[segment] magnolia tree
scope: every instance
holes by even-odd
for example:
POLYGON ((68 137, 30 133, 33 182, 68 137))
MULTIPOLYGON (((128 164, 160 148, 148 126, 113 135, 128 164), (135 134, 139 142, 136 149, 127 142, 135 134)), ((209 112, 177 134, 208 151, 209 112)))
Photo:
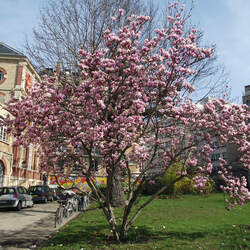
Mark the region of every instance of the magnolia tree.
MULTIPOLYGON (((212 55, 214 49, 198 47, 196 43, 196 30, 191 30, 188 34, 182 31, 186 20, 183 14, 184 6, 170 5, 169 10, 174 9, 175 16, 168 16, 170 25, 167 29, 155 30, 155 38, 141 42, 140 36, 145 25, 149 20, 149 16, 137 16, 133 15, 126 19, 127 25, 119 29, 116 34, 107 29, 104 34, 105 47, 92 53, 80 49, 81 80, 73 83, 65 77, 44 78, 42 82, 35 85, 28 95, 17 99, 13 96, 6 106, 11 115, 6 122, 10 130, 16 138, 16 144, 27 146, 32 143, 40 152, 40 165, 47 171, 53 171, 58 174, 66 172, 75 167, 80 168, 97 201, 101 206, 115 238, 119 241, 125 238, 134 221, 147 204, 168 187, 164 187, 139 206, 135 205, 140 196, 143 185, 149 175, 153 179, 166 172, 171 165, 181 160, 182 167, 173 183, 178 181, 188 175, 190 169, 195 169, 195 186, 200 189, 204 187, 213 168, 210 157, 212 151, 211 142, 216 138, 221 145, 232 144, 237 146, 244 167, 250 166, 249 125, 245 125, 250 113, 245 106, 228 104, 222 100, 211 100, 203 105, 194 105, 192 101, 181 98, 183 91, 193 92, 195 88, 186 80, 195 73, 193 66, 198 62, 204 60, 212 55), (113 210, 111 194, 118 178, 120 183, 126 181, 127 187, 122 218, 117 218, 113 210), (93 162, 94 152, 97 148, 100 152, 107 177, 107 190, 104 194, 95 183, 93 175, 94 166, 93 162), (140 173, 134 177, 129 166, 134 161, 140 169, 140 173), (162 43, 166 45, 163 50, 162 43)), ((233 177, 229 165, 224 159, 220 159, 221 165, 220 174, 225 182, 224 191, 230 193, 229 208, 235 205, 244 203, 249 197, 245 179, 233 177)), ((118 17, 113 17, 114 22, 119 21, 123 18, 123 10, 120 8, 118 17)))

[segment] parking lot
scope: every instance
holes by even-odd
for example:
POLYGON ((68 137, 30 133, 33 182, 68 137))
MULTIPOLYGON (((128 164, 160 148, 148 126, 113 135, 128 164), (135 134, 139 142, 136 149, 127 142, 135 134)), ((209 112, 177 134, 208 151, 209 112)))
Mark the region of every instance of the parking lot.
POLYGON ((8 210, 0 209, 0 250, 4 249, 37 248, 39 245, 48 240, 49 237, 57 230, 54 226, 54 219, 55 213, 58 203, 56 202, 50 202, 46 204, 41 203, 39 204, 34 204, 34 208, 25 208, 20 211, 8 210))

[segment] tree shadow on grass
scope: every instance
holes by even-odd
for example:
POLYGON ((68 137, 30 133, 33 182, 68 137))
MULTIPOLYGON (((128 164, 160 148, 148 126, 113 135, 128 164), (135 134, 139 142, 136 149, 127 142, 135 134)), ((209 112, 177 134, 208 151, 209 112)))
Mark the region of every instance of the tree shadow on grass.
POLYGON ((195 239, 204 237, 207 233, 205 232, 194 232, 190 233, 178 232, 168 232, 167 235, 168 238, 175 239, 191 241, 195 240, 195 239))
POLYGON ((113 244, 114 243, 114 239, 112 239, 112 234, 109 235, 105 232, 107 232, 107 225, 87 225, 89 226, 83 225, 76 225, 78 226, 74 226, 74 231, 68 230, 66 228, 49 241, 47 245, 48 246, 52 243, 55 245, 61 244, 64 246, 70 246, 73 244, 88 244, 94 247, 99 247, 97 246, 106 245, 110 240, 113 244))
POLYGON ((142 226, 144 227, 140 227, 136 231, 134 227, 129 233, 129 237, 128 242, 133 243, 141 243, 149 241, 158 241, 162 240, 164 241, 168 239, 173 241, 178 240, 192 241, 198 238, 200 238, 205 237, 206 233, 207 232, 191 232, 193 233, 179 232, 171 231, 171 232, 160 230, 154 230, 154 231, 150 228, 146 226, 142 226))
MULTIPOLYGON (((103 224, 99 224, 95 225, 78 225, 74 226, 74 232, 70 229, 65 228, 64 231, 56 235, 53 239, 48 242, 48 246, 52 243, 55 245, 62 244, 65 246, 72 246, 72 244, 76 244, 91 245, 92 248, 103 246, 107 246, 119 244, 113 237, 112 232, 107 230, 107 225, 103 224)), ((194 232, 190 233, 178 232, 170 232, 159 230, 152 230, 152 228, 145 226, 141 227, 134 227, 130 230, 128 235, 128 239, 123 241, 124 244, 145 244, 150 241, 164 241, 174 242, 178 240, 192 241, 198 238, 203 238, 206 234, 206 232, 194 232)))

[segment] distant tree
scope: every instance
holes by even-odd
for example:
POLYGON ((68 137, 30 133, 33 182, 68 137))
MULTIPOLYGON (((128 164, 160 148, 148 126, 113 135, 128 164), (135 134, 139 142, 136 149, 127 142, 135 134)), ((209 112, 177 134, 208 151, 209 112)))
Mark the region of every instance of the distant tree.
MULTIPOLYGON (((181 96, 183 92, 195 92, 188 80, 196 73, 195 65, 212 56, 214 49, 201 47, 197 43, 197 32, 194 28, 188 33, 184 31, 186 18, 183 6, 173 3, 169 7, 175 15, 168 16, 169 24, 167 29, 156 29, 151 39, 141 40, 141 36, 151 18, 147 16, 123 16, 124 11, 120 8, 118 16, 113 19, 114 25, 104 31, 102 48, 91 51, 82 49, 80 53, 81 59, 80 63, 81 73, 78 80, 73 82, 65 76, 48 78, 35 85, 29 94, 18 99, 14 97, 4 107, 12 114, 6 121, 9 130, 16 138, 16 143, 26 146, 32 143, 40 149, 41 166, 48 171, 65 172, 67 168, 77 166, 82 168, 82 172, 103 211, 115 238, 120 241, 126 238, 128 232, 138 215, 149 203, 169 186, 163 187, 137 208, 135 205, 149 172, 157 170, 151 179, 157 178, 158 174, 164 174, 170 166, 182 160, 183 164, 180 172, 170 185, 184 178, 190 169, 196 168, 195 186, 200 189, 204 188, 213 167, 209 156, 213 150, 210 139, 215 137, 222 146, 228 143, 237 145, 241 156, 241 161, 248 169, 250 165, 249 126, 245 122, 250 116, 246 106, 230 105, 221 99, 208 101, 204 106, 196 105, 181 96), (126 177, 128 188, 121 223, 114 212, 111 197, 117 178, 122 182, 126 180, 120 176, 126 177), (100 149, 108 179, 107 192, 103 193, 93 179, 93 152, 96 148, 100 149), (134 178, 129 167, 129 162, 136 162, 140 168, 140 174, 134 178), (118 30, 114 28, 117 23, 126 24, 118 30), (163 49, 162 44, 167 44, 163 49)), ((227 185, 222 188, 230 193, 229 209, 235 205, 244 203, 249 197, 245 179, 233 177, 230 172, 230 167, 224 159, 220 159, 222 169, 219 173, 227 185)))
MULTIPOLYGON (((167 2, 160 5, 158 1, 130 0, 50 0, 45 8, 41 10, 41 16, 39 25, 33 29, 33 34, 32 39, 26 41, 25 48, 25 53, 27 54, 41 74, 48 73, 45 69, 54 69, 59 62, 61 69, 70 72, 74 72, 78 70, 79 56, 78 50, 83 49, 91 53, 96 50, 104 47, 104 41, 103 36, 106 29, 117 30, 126 24, 126 20, 114 23, 111 18, 114 16, 119 8, 124 9, 124 16, 128 17, 132 14, 140 15, 142 13, 151 17, 141 35, 140 42, 153 37, 155 28, 163 28, 168 29, 170 24, 167 15, 174 16, 176 9, 169 8, 167 2)), ((197 90, 191 97, 196 100, 212 95, 217 97, 230 98, 230 92, 228 74, 226 74, 223 66, 219 65, 215 52, 212 56, 201 61, 194 62, 196 71, 190 78, 189 81, 197 90)), ((184 28, 184 32, 189 33, 195 26, 188 21, 191 15, 194 5, 193 1, 187 1, 183 0, 179 2, 189 3, 183 16, 187 21, 184 28)), ((197 43, 200 45, 204 44, 202 32, 197 31, 197 43)), ((163 42, 158 46, 165 49, 169 48, 167 43, 163 42)), ((190 97, 190 93, 184 90, 182 95, 190 97)))
POLYGON ((26 52, 38 69, 54 68, 58 61, 63 69, 74 71, 78 68, 79 60, 79 50, 82 49, 93 52, 99 48, 104 46, 103 34, 106 29, 118 27, 122 26, 122 23, 114 23, 111 18, 116 14, 118 8, 123 8, 125 11, 125 15, 129 16, 133 13, 140 13, 141 11, 145 11, 144 6, 141 0, 70 0, 50 0, 45 8, 41 10, 41 18, 38 27, 33 29, 33 42, 26 41, 26 52))

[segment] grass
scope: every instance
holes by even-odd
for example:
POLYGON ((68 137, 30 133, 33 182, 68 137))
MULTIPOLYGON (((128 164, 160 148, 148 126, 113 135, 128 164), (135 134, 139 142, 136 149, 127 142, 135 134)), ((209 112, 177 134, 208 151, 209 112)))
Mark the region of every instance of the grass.
MULTIPOLYGON (((250 249, 250 202, 242 207, 236 207, 231 211, 227 211, 225 207, 223 194, 214 194, 207 196, 201 196, 187 195, 183 196, 179 199, 156 199, 147 207, 137 219, 130 233, 130 241, 123 244, 116 244, 112 239, 112 235, 108 227, 101 210, 97 208, 81 214, 78 218, 72 221, 67 225, 63 227, 55 237, 50 240, 42 250, 61 249, 125 249, 209 249, 250 249)), ((118 209, 116 212, 121 213, 118 209)), ((141 198, 146 200, 146 197, 141 198)))

